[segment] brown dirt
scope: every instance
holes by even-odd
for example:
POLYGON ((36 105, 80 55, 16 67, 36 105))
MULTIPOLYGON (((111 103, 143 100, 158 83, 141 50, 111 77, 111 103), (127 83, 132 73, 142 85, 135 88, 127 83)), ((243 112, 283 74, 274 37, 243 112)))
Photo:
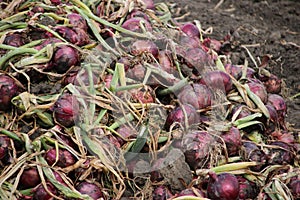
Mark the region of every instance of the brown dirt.
POLYGON ((210 27, 214 28, 211 37, 220 40, 230 32, 234 32, 235 36, 235 44, 233 62, 235 64, 243 64, 246 58, 249 62, 249 67, 254 66, 249 57, 241 45, 253 45, 248 47, 251 53, 254 58, 260 58, 266 54, 272 55, 272 60, 268 69, 283 80, 283 89, 281 93, 287 100, 288 106, 287 122, 293 125, 294 128, 300 129, 300 97, 291 99, 292 96, 300 92, 300 36, 300 1, 273 1, 245 0, 241 1, 229 0, 222 1, 216 0, 186 0, 184 1, 174 0, 170 3, 176 3, 173 8, 173 11, 176 12, 180 9, 178 16, 182 16, 182 14, 189 13, 184 19, 179 19, 180 22, 195 20, 199 20, 204 30, 210 27))

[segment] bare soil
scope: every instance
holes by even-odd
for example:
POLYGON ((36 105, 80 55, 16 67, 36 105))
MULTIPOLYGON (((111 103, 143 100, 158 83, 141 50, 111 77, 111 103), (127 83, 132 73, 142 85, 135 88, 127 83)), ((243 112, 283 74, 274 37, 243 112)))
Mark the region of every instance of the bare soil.
POLYGON ((209 37, 221 40, 229 33, 235 33, 235 38, 232 61, 235 64, 243 64, 247 58, 250 67, 254 65, 249 56, 241 46, 245 44, 257 62, 264 55, 268 54, 272 56, 271 62, 268 68, 271 72, 281 78, 283 82, 281 95, 286 98, 288 106, 288 112, 286 120, 293 128, 300 129, 300 97, 292 98, 296 94, 300 93, 300 1, 268 0, 270 1, 248 0, 239 1, 233 0, 187 0, 183 1, 177 0, 173 0, 170 4, 174 3, 172 11, 179 17, 185 14, 186 17, 177 19, 179 22, 199 20, 204 30, 213 27, 213 32, 209 37))

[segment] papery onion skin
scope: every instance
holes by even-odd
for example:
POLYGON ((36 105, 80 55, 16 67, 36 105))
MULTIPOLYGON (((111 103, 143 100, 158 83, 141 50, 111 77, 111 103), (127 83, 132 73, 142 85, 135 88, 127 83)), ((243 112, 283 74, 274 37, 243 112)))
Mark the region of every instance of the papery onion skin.
POLYGON ((220 136, 224 141, 226 145, 228 155, 231 156, 239 155, 238 154, 242 145, 242 140, 240 132, 236 127, 231 127, 229 131, 221 134, 220 136))
POLYGON ((251 170, 255 171, 259 171, 263 169, 266 165, 268 161, 268 157, 265 152, 258 148, 258 147, 255 143, 248 141, 244 141, 246 142, 243 142, 242 152, 242 156, 245 160, 250 161, 255 161, 262 164, 259 164, 255 166, 250 167, 251 170))
POLYGON ((153 42, 149 40, 136 40, 131 46, 131 53, 136 56, 144 53, 148 53, 152 54, 155 58, 157 58, 159 53, 159 50, 156 44, 153 42))
POLYGON ((278 141, 274 141, 276 142, 272 142, 269 144, 280 148, 270 148, 269 155, 270 158, 269 163, 272 164, 281 164, 279 165, 288 164, 292 164, 294 161, 295 156, 293 146, 284 142, 278 141))
POLYGON ((239 193, 239 198, 237 199, 241 200, 254 199, 258 196, 259 190, 258 186, 255 183, 248 180, 241 176, 237 176, 237 180, 238 178, 240 188, 239 193))
POLYGON ((86 22, 82 17, 82 16, 76 13, 71 13, 67 15, 68 20, 69 18, 69 23, 74 27, 82 29, 86 31, 87 31, 88 27, 86 22))
POLYGON ((269 93, 278 94, 281 92, 281 85, 282 81, 276 76, 272 74, 268 79, 268 80, 264 82, 265 87, 267 92, 269 93))
POLYGON ((222 173, 217 175, 213 173, 209 173, 210 177, 210 179, 208 183, 207 193, 209 198, 211 199, 226 200, 234 200, 238 199, 240 186, 238 181, 235 175, 227 173, 222 173))
POLYGON ((4 44, 16 47, 19 47, 25 44, 25 40, 23 36, 21 34, 17 33, 14 33, 7 35, 4 40, 3 43, 4 44))

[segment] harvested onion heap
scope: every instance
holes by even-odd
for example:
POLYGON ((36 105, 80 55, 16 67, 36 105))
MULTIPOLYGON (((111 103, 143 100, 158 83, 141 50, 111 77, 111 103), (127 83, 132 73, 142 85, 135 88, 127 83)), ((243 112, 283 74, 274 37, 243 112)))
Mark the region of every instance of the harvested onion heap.
POLYGON ((140 199, 179 199, 185 198, 202 199, 206 198, 227 200, 242 199, 300 199, 299 137, 286 126, 285 118, 287 111, 286 103, 281 96, 281 79, 267 71, 269 57, 264 56, 260 63, 236 65, 230 62, 230 35, 221 41, 211 38, 202 29, 199 21, 180 23, 173 19, 167 5, 163 3, 154 4, 151 0, 123 1, 55 0, 43 1, 0 1, 0 126, 0 195, 2 199, 119 199, 123 197, 134 197, 140 199))

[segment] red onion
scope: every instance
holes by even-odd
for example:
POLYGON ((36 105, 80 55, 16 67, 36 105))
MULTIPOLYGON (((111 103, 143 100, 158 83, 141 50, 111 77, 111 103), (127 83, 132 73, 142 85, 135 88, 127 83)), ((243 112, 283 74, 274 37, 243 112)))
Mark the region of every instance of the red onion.
POLYGON ((53 108, 52 109, 54 113, 54 116, 57 122, 66 127, 70 127, 74 125, 74 123, 78 116, 79 112, 79 105, 76 99, 76 98, 73 97, 73 95, 66 93, 65 93, 60 96, 60 97, 55 103, 53 108))
POLYGON ((96 184, 87 182, 85 181, 86 182, 81 182, 80 184, 76 186, 76 190, 77 190, 82 194, 86 194, 92 198, 92 199, 96 200, 100 198, 104 197, 101 191, 101 190, 96 184))
POLYGON ((278 115, 276 110, 274 106, 269 104, 267 104, 266 107, 268 109, 270 116, 270 118, 269 118, 271 122, 272 122, 276 124, 278 123, 278 115))
POLYGON ((251 170, 255 171, 259 171, 264 168, 268 160, 268 158, 265 152, 258 148, 256 144, 252 142, 248 141, 244 141, 246 142, 243 142, 242 154, 245 160, 250 161, 255 161, 262 164, 259 164, 255 166, 250 167, 251 170))
POLYGON ((192 23, 188 22, 189 23, 186 23, 179 28, 188 36, 192 38, 194 37, 198 37, 198 38, 200 37, 200 33, 198 28, 197 27, 197 26, 192 23))
POLYGON ((34 187, 41 183, 41 181, 37 168, 33 167, 24 170, 20 178, 19 182, 19 186, 23 189, 33 188, 34 187))
POLYGON ((153 42, 149 40, 136 40, 131 46, 131 53, 136 56, 144 53, 148 53, 152 54, 156 59, 158 56, 159 51, 157 45, 153 42))
POLYGON ((60 5, 62 3, 61 0, 50 0, 52 4, 56 5, 60 5))
POLYGON ((35 49, 40 50, 49 44, 52 44, 62 42, 61 40, 56 38, 51 37, 45 40, 39 45, 35 47, 35 49))
POLYGON ((196 188, 188 188, 184 190, 183 190, 177 195, 176 195, 177 197, 188 196, 203 197, 205 197, 204 191, 203 193, 200 189, 196 188))
POLYGON ((72 47, 65 45, 61 45, 63 46, 59 46, 55 51, 50 64, 58 73, 65 73, 70 67, 78 65, 80 60, 79 57, 77 50, 72 47))
POLYGON ((153 192, 153 200, 167 200, 173 197, 173 194, 171 192, 166 186, 162 185, 163 186, 160 186, 156 188, 155 189, 153 192))
POLYGON ((142 0, 146 6, 146 9, 150 9, 154 10, 155 9, 155 5, 153 0, 142 0))
MULTIPOLYGON (((63 81, 63 85, 66 85, 70 83, 76 85, 80 85, 80 82, 84 82, 82 83, 87 86, 90 85, 90 81, 89 79, 88 72, 83 70, 77 69, 73 69, 73 70, 68 72, 64 78, 63 81)), ((93 83, 96 84, 97 84, 97 76, 93 73, 92 74, 93 83)))
POLYGON ((240 188, 239 193, 239 198, 237 199, 242 200, 254 199, 258 196, 259 190, 258 186, 253 182, 251 182, 241 176, 237 176, 237 177, 239 184, 240 188))
POLYGON ((186 161, 193 170, 197 169, 197 168, 205 166, 207 160, 210 153, 210 149, 214 141, 214 139, 208 132, 204 131, 192 131, 183 137, 182 146, 185 151, 184 153, 185 155, 185 159, 186 161))
POLYGON ((140 89, 135 89, 129 90, 129 94, 130 93, 133 100, 134 101, 144 103, 151 103, 155 102, 155 99, 153 95, 153 92, 151 88, 143 89, 145 88, 138 88, 140 89))
POLYGON ((2 161, 6 159, 9 154, 8 153, 9 147, 11 146, 10 141, 10 139, 6 136, 0 136, 0 160, 2 161))
POLYGON ((141 30, 140 25, 141 22, 144 23, 144 24, 146 31, 150 32, 152 31, 152 27, 150 23, 150 22, 145 19, 137 17, 133 17, 135 18, 131 18, 125 21, 122 25, 122 27, 128 30, 135 32, 142 32, 142 28, 141 30))
POLYGON ((1 93, 0 100, 0 110, 4 111, 9 109, 11 105, 11 99, 18 94, 18 87, 15 81, 9 76, 4 74, 0 74, 0 95, 1 93))
POLYGON ((234 200, 238 199, 239 195, 239 183, 235 175, 227 173, 222 173, 218 175, 214 173, 209 173, 210 177, 210 179, 208 183, 207 193, 209 198, 211 199, 226 200, 234 200))
POLYGON ((64 167, 62 168, 67 167, 73 165, 76 161, 73 155, 68 151, 64 149, 59 149, 58 152, 58 161, 56 163, 54 162, 56 161, 56 150, 57 149, 53 148, 49 150, 48 150, 46 154, 45 153, 45 158, 48 164, 52 166, 55 163, 55 165, 55 166, 64 167))
POLYGON ((134 80, 138 81, 142 81, 144 79, 146 71, 145 67, 141 64, 137 64, 132 67, 134 68, 130 68, 127 72, 126 76, 134 80))
POLYGON ((89 43, 89 37, 86 32, 85 30, 78 28, 73 28, 73 29, 68 27, 62 26, 59 26, 55 27, 55 29, 56 33, 57 32, 64 38, 71 43, 76 45, 81 46, 85 45, 89 43))
POLYGON ((230 77, 226 72, 215 70, 217 71, 214 71, 206 72, 203 76, 200 81, 200 83, 206 85, 210 88, 215 89, 219 89, 225 91, 227 94, 233 87, 232 81, 230 77))
POLYGON ((284 121, 286 113, 287 113, 287 106, 285 101, 280 95, 274 94, 270 94, 268 98, 268 104, 269 104, 273 105, 277 112, 279 124, 285 127, 284 121))
POLYGON ((188 104, 192 105, 195 109, 202 109, 206 108, 211 105, 212 95, 212 93, 208 87, 204 85, 195 83, 194 84, 188 85, 183 88, 182 89, 177 96, 178 96, 179 102, 183 104, 188 104))
POLYGON ((291 193, 292 193, 295 200, 298 199, 300 199, 300 179, 298 178, 299 179, 292 180, 289 185, 289 187, 291 191, 291 193))
POLYGON ((76 13, 70 13, 72 14, 68 14, 67 17, 69 19, 69 23, 74 27, 82 29, 86 31, 87 31, 88 27, 86 22, 82 17, 82 16, 76 13))
MULTIPOLYGON (((130 60, 128 60, 130 59, 126 57, 122 57, 116 62, 123 64, 124 66, 125 71, 129 71, 128 70, 131 66, 132 64, 130 60)), ((114 69, 114 66, 113 67, 114 69)))
POLYGON ((162 174, 160 173, 160 169, 164 167, 163 166, 164 158, 159 158, 153 162, 150 175, 150 180, 153 182, 159 182, 163 180, 164 178, 162 174))
POLYGON ((275 131, 271 133, 272 137, 278 141, 285 142, 283 143, 291 144, 295 143, 295 139, 293 134, 283 130, 275 130, 275 131))
POLYGON ((251 82, 247 83, 248 85, 250 90, 256 95, 260 98, 263 103, 266 103, 268 99, 267 92, 265 89, 264 85, 256 79, 256 81, 253 81, 255 79, 249 79, 252 80, 251 82))
POLYGON ((127 19, 134 18, 142 18, 148 21, 150 21, 150 20, 147 14, 146 13, 139 10, 133 10, 127 17, 127 19))
POLYGON ((277 164, 281 165, 286 164, 291 164, 294 162, 294 158, 295 156, 293 151, 293 147, 289 144, 279 141, 274 141, 276 142, 271 142, 270 145, 276 146, 280 148, 270 148, 269 155, 270 158, 269 163, 272 164, 277 164))
POLYGON ((174 109, 174 110, 170 112, 166 120, 165 127, 166 130, 168 130, 173 123, 177 122, 183 125, 185 124, 185 115, 183 109, 185 110, 188 124, 189 126, 193 124, 195 124, 199 122, 199 116, 194 107, 188 104, 184 104, 186 105, 182 105, 182 107, 179 106, 174 109))
POLYGON ((202 46, 203 44, 206 48, 211 49, 215 50, 213 51, 219 52, 221 47, 221 42, 217 40, 210 38, 205 38, 202 43, 202 46))
POLYGON ((239 80, 241 78, 242 74, 242 66, 234 65, 230 64, 226 64, 225 67, 226 72, 233 76, 236 80, 239 80))
POLYGON ((235 127, 231 127, 229 131, 221 134, 221 137, 225 142, 227 150, 229 156, 233 156, 238 155, 239 152, 242 145, 242 141, 240 131, 235 127))
POLYGON ((212 64, 212 61, 209 56, 203 49, 199 48, 190 48, 186 50, 185 56, 184 58, 188 66, 188 67, 193 68, 196 70, 196 75, 198 75, 202 73, 204 68, 212 64))
POLYGON ((198 38, 194 38, 196 37, 192 38, 184 35, 179 37, 181 38, 180 39, 179 44, 181 45, 176 46, 176 53, 183 56, 184 57, 186 56, 186 52, 185 54, 186 49, 191 48, 199 48, 200 46, 200 39, 198 38))
POLYGON ((173 73, 174 71, 173 65, 172 62, 171 55, 169 55, 167 51, 159 51, 158 58, 161 69, 169 73, 173 73))
POLYGON ((127 139, 136 138, 137 134, 138 134, 136 130, 132 127, 127 125, 121 125, 117 130, 117 132, 123 137, 121 138, 119 137, 117 138, 121 146, 126 143, 125 142, 122 138, 127 139))
MULTIPOLYGON (((33 200, 50 200, 54 198, 47 192, 42 184, 40 184, 34 191, 34 193, 32 199, 33 200)), ((58 192, 57 191, 55 187, 49 182, 46 183, 46 184, 48 191, 55 195, 57 195, 58 192)))
POLYGON ((13 34, 8 34, 5 38, 3 42, 3 44, 10 45, 10 46, 19 47, 25 44, 25 39, 21 34, 17 33, 11 33, 13 34))
POLYGON ((268 79, 268 80, 264 82, 265 87, 267 92, 270 93, 277 94, 281 92, 281 83, 282 81, 276 76, 272 74, 268 79))
POLYGON ((240 109, 242 105, 240 104, 236 106, 232 109, 232 115, 237 114, 235 113, 239 111, 239 114, 238 114, 236 119, 238 119, 246 117, 252 114, 250 110, 249 110, 245 107, 242 108, 240 112, 240 109))

